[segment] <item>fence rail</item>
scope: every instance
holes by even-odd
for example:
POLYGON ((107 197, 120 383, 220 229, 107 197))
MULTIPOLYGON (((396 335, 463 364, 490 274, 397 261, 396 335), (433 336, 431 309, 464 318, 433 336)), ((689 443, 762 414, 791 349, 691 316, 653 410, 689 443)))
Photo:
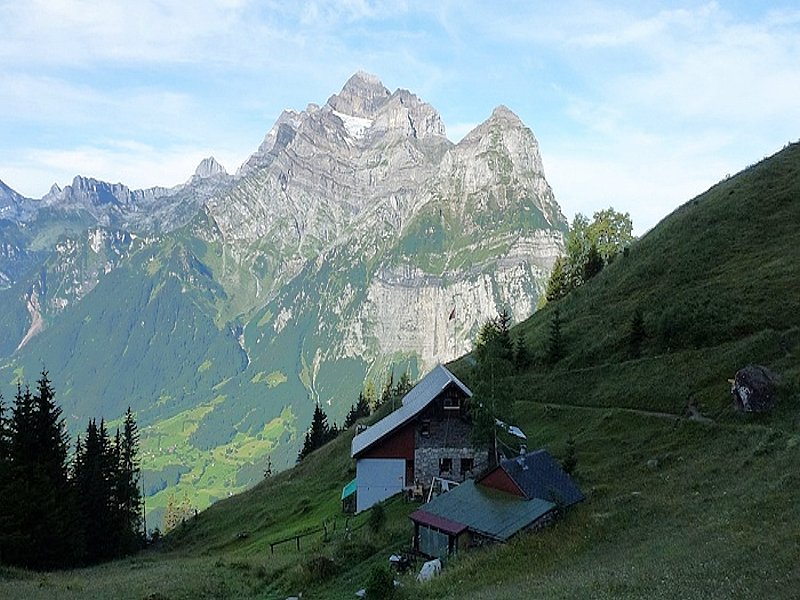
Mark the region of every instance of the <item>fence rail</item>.
MULTIPOLYGON (((327 541, 329 535, 333 535, 337 530, 337 522, 335 519, 331 522, 323 521, 322 526, 314 529, 301 532, 273 542, 269 543, 270 549, 270 553, 274 555, 275 548, 284 544, 294 541, 298 552, 301 547, 301 539, 322 533, 323 535, 323 541, 327 541)), ((352 529, 349 526, 349 519, 345 519, 345 533, 350 532, 361 527, 365 523, 362 523, 352 529)))

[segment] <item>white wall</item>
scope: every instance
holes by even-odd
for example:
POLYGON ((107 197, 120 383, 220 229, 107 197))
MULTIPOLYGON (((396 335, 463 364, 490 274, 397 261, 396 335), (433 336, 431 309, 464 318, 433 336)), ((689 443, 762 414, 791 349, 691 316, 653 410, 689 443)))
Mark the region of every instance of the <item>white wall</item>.
POLYGON ((356 512, 360 512, 371 507, 375 503, 401 492, 405 485, 405 459, 358 459, 356 467, 357 489, 357 505, 356 512))

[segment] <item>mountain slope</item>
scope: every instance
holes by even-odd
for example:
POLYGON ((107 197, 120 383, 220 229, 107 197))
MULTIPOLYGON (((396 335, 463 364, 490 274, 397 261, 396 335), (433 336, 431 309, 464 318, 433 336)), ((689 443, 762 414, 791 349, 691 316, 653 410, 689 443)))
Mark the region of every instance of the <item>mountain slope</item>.
POLYGON ((30 380, 45 363, 67 409, 74 433, 93 415, 113 423, 128 404, 137 413, 145 447, 148 509, 155 520, 172 494, 190 493, 199 508, 259 480, 268 461, 278 470, 292 465, 316 401, 324 405, 331 421, 341 422, 368 378, 379 388, 390 371, 415 373, 468 351, 481 324, 507 306, 519 321, 533 312, 555 258, 562 253, 566 222, 546 181, 535 135, 509 109, 501 107, 457 145, 449 142, 437 110, 407 90, 388 91, 376 77, 359 72, 323 105, 283 113, 255 153, 231 176, 212 157, 203 161, 185 185, 138 190, 81 176, 37 201, 4 195, 9 217, 0 221, 0 293, 10 309, 0 317, 0 381, 12 386, 21 374, 30 380))

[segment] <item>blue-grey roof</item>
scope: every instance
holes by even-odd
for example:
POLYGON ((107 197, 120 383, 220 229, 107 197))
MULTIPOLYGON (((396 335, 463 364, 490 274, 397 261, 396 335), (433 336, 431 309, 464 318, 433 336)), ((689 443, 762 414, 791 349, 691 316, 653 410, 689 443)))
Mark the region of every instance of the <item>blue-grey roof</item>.
POLYGON ((517 457, 501 461, 500 467, 511 477, 529 499, 538 498, 554 502, 563 506, 569 506, 584 499, 584 495, 572 479, 544 448, 517 457))
POLYGON ((462 524, 471 530, 489 538, 501 541, 505 541, 521 530, 529 526, 556 508, 556 504, 539 498, 529 500, 504 492, 476 484, 472 480, 468 480, 454 489, 433 499, 412 514, 411 518, 423 523, 433 521, 425 518, 425 514, 441 518, 453 523, 462 524))
POLYGON ((353 438, 351 446, 351 456, 358 454, 385 436, 408 422, 421 412, 450 384, 456 384, 469 398, 473 394, 464 384, 442 365, 437 365, 404 396, 401 402, 401 407, 353 438))

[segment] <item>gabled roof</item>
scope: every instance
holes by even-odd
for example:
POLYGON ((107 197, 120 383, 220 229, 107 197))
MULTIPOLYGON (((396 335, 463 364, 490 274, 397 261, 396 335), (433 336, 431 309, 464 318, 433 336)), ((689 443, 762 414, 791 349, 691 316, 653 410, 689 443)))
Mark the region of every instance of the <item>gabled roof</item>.
POLYGON ((449 533, 457 533, 467 528, 489 538, 501 541, 505 541, 521 530, 527 527, 556 508, 556 504, 538 498, 530 500, 483 486, 477 485, 472 481, 468 480, 454 489, 435 498, 409 516, 415 522, 436 527, 437 520, 446 523, 447 528, 437 527, 449 533))
POLYGON ((584 495, 572 479, 544 448, 514 458, 502 460, 499 466, 509 476, 525 495, 529 499, 538 498, 557 503, 563 506, 569 506, 583 500, 584 495))
POLYGON ((473 394, 464 384, 442 365, 437 365, 403 397, 401 407, 353 438, 351 446, 351 456, 354 457, 390 433, 407 423, 421 412, 449 385, 453 384, 460 388, 469 398, 473 394))

